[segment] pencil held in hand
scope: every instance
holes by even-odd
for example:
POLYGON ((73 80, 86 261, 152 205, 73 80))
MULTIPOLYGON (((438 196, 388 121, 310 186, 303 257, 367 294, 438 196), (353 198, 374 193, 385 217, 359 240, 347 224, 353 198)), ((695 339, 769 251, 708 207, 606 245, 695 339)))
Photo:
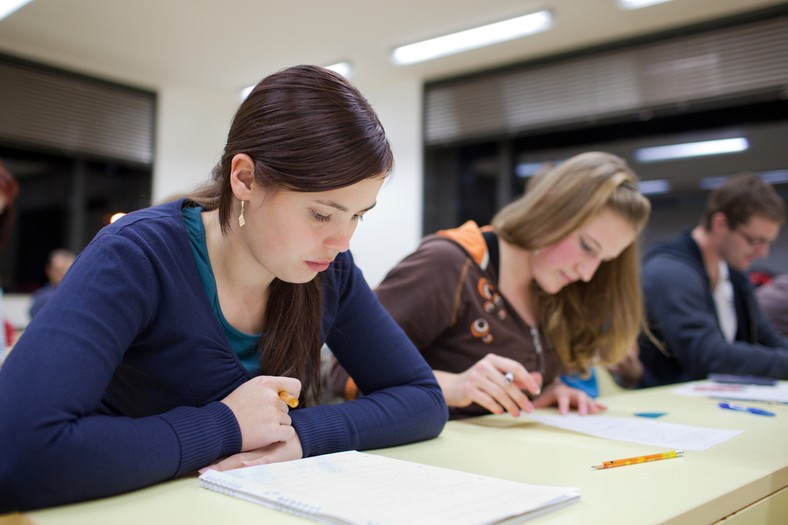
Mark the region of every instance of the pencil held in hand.
POLYGON ((299 404, 298 399, 286 391, 279 391, 279 396, 288 406, 292 408, 296 408, 299 404))
POLYGON ((676 450, 667 452, 621 459, 606 461, 598 465, 591 466, 594 469, 606 469, 616 467, 636 464, 654 461, 679 457, 683 457, 684 453, 682 450, 676 450))

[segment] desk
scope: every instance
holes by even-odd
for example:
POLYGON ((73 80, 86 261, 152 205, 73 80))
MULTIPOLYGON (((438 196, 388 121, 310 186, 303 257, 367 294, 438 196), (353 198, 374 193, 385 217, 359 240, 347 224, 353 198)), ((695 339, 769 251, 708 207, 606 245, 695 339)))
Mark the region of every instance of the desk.
MULTIPOLYGON (((630 416, 635 412, 668 412, 660 421, 725 429, 744 430, 742 434, 704 451, 687 451, 683 458, 604 470, 591 470, 591 465, 613 458, 634 456, 661 450, 657 447, 597 438, 545 426, 522 417, 492 416, 450 422, 442 434, 434 440, 374 451, 386 456, 536 484, 580 487, 581 501, 532 521, 536 525, 603 524, 708 524, 727 518, 725 524, 788 523, 788 405, 769 406, 778 417, 765 417, 719 409, 715 400, 673 394, 670 386, 613 395, 601 400, 608 405, 608 416, 630 416)), ((283 525, 313 523, 302 519, 200 488, 196 477, 172 481, 116 497, 26 513, 26 517, 39 525, 128 525, 168 523, 188 523, 192 525, 224 525, 274 523, 283 525)))

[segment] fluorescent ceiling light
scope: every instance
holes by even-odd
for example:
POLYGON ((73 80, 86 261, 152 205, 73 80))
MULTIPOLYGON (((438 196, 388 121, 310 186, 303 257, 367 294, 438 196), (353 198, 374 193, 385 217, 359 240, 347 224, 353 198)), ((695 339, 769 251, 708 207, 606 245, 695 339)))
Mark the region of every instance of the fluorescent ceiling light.
POLYGON ((771 185, 780 184, 788 182, 788 170, 776 170, 772 171, 759 172, 759 174, 764 181, 771 185))
POLYGON ((552 14, 547 9, 515 18, 446 35, 396 48, 392 54, 392 61, 398 65, 412 64, 481 47, 506 41, 546 30, 552 25, 552 14))
POLYGON ((521 178, 529 178, 535 175, 544 169, 546 162, 532 162, 528 163, 520 163, 516 165, 515 170, 516 175, 521 178))
POLYGON ((671 184, 669 180, 661 179, 650 180, 640 181, 638 184, 639 191, 644 195, 655 195, 668 193, 671 189, 671 184))
POLYGON ((344 62, 340 62, 330 65, 324 67, 335 72, 347 78, 351 77, 352 71, 352 67, 351 63, 347 61, 342 61, 344 62))
POLYGON ((251 85, 251 86, 246 87, 241 90, 240 97, 242 101, 245 100, 253 89, 255 85, 251 85))
MULTIPOLYGON (((345 62, 340 62, 330 65, 324 67, 337 73, 347 78, 349 78, 352 73, 352 64, 347 61, 343 61, 345 62)), ((256 84, 249 86, 242 89, 240 95, 241 100, 245 100, 256 84)))
POLYGON ((747 150, 749 145, 747 139, 742 137, 735 138, 712 140, 662 146, 641 148, 635 151, 635 157, 638 162, 647 163, 676 159, 734 153, 747 150))
POLYGON ((32 0, 0 0, 0 19, 4 18, 31 1, 32 0))
POLYGON ((515 172, 518 177, 523 178, 529 178, 548 171, 551 169, 564 162, 566 159, 562 158, 562 159, 547 160, 535 162, 521 162, 515 166, 515 172))
POLYGON ((731 175, 718 175, 716 176, 707 176, 703 177, 699 180, 698 184, 700 188, 706 190, 710 190, 722 186, 727 179, 731 175))
POLYGON ((666 2, 671 0, 618 0, 618 4, 619 8, 624 9, 632 10, 633 9, 638 9, 666 2))
MULTIPOLYGON (((788 170, 774 170, 768 171, 755 172, 763 181, 771 185, 780 184, 788 182, 788 170)), ((714 189, 722 185, 727 179, 734 175, 718 175, 714 176, 707 176, 701 178, 698 184, 701 189, 708 190, 714 189)))

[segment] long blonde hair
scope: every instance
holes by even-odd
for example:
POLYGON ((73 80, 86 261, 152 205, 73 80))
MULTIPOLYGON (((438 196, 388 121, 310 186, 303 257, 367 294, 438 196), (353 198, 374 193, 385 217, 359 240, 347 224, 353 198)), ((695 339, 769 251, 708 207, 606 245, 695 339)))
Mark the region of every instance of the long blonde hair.
MULTIPOLYGON (((638 178, 621 158, 604 152, 588 152, 573 157, 535 179, 525 194, 500 210, 492 220, 492 225, 501 239, 527 250, 534 250, 557 243, 575 231, 606 207, 621 215, 639 234, 646 225, 650 212, 650 202, 637 189, 638 178)), ((597 360, 601 364, 617 362, 624 357, 643 326, 643 303, 640 282, 638 244, 636 240, 612 261, 603 261, 589 282, 576 281, 554 294, 548 294, 532 283, 537 322, 545 338, 556 352, 567 371, 587 373, 597 360)))

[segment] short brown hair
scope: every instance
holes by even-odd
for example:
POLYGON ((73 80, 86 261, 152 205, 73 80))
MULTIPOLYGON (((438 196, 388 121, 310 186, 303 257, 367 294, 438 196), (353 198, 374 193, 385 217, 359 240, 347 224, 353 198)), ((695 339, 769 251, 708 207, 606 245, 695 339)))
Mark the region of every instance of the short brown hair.
POLYGON ((729 177, 722 185, 711 191, 707 199, 705 211, 701 218, 701 223, 706 230, 711 229, 711 217, 718 212, 723 213, 727 220, 729 227, 733 229, 740 225, 748 222, 753 215, 761 216, 771 220, 781 225, 785 222, 785 202, 777 193, 774 188, 757 175, 750 173, 744 173, 729 177))

